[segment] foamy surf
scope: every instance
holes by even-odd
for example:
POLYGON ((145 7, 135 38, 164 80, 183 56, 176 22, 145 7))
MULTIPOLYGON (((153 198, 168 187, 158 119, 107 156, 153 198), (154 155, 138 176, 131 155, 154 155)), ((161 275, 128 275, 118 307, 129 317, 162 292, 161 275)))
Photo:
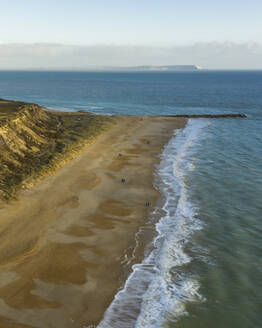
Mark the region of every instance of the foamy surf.
POLYGON ((194 155, 198 149, 204 136, 203 129, 209 123, 205 120, 189 120, 185 129, 175 131, 175 138, 172 138, 165 148, 162 157, 158 170, 159 186, 164 199, 163 214, 156 224, 156 230, 157 234, 153 242, 153 249, 141 264, 132 265, 133 270, 126 282, 124 288, 117 293, 113 301, 105 313, 104 317, 98 328, 153 328, 168 327, 168 322, 176 321, 181 316, 186 314, 185 306, 187 302, 202 301, 203 299, 199 292, 198 278, 183 271, 183 267, 190 263, 192 259, 184 250, 195 231, 202 228, 201 221, 196 218, 197 210, 190 200, 189 190, 186 181, 187 177, 194 168, 194 155))

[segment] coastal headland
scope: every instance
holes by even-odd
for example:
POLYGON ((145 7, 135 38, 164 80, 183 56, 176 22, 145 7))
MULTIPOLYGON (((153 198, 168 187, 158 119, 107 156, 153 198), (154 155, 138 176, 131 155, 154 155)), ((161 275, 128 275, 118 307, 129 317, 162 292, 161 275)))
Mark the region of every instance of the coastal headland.
POLYGON ((175 130, 185 126, 186 118, 182 117, 118 116, 103 116, 80 112, 69 113, 48 110, 37 105, 0 100, 0 197, 1 201, 0 218, 0 328, 87 327, 98 324, 116 292, 127 277, 128 273, 127 263, 135 246, 135 235, 141 225, 145 223, 159 198, 159 192, 154 186, 154 173, 164 146, 169 141, 175 130))
POLYGON ((8 328, 27 327, 81 327, 98 324, 116 292, 123 282, 126 274, 123 269, 123 262, 132 252, 135 242, 134 238, 139 226, 145 221, 159 196, 158 192, 153 186, 155 165, 159 162, 162 149, 173 134, 174 129, 184 127, 186 121, 182 118, 102 116, 84 113, 67 113, 50 111, 35 105, 2 101, 2 114, 7 111, 0 127, 1 143, 1 190, 2 200, 0 213, 0 327, 8 328), (8 106, 14 107, 11 115, 8 106))

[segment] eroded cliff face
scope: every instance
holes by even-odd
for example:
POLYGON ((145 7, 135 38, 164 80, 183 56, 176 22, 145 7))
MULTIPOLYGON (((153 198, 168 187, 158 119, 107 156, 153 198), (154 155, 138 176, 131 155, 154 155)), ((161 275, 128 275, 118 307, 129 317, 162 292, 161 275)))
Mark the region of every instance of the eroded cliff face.
POLYGON ((22 106, 13 116, 13 114, 0 125, 0 200, 5 201, 15 196, 18 190, 29 185, 53 171, 75 155, 96 137, 111 126, 116 121, 111 117, 106 117, 98 116, 86 113, 68 113, 49 111, 37 105, 29 104, 22 106))
POLYGON ((8 120, 5 124, 0 127, 0 195, 1 199, 7 199, 14 194, 16 188, 20 186, 23 181, 30 175, 39 170, 39 166, 43 165, 48 162, 49 158, 54 151, 56 146, 56 136, 60 122, 45 111, 35 105, 24 106, 24 109, 17 114, 15 118, 8 120))

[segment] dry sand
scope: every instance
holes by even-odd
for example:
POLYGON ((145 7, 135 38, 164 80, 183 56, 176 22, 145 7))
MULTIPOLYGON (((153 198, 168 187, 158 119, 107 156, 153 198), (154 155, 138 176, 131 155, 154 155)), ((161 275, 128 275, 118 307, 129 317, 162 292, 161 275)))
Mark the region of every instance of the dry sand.
POLYGON ((123 261, 134 245, 134 236, 139 227, 147 218, 159 196, 153 185, 153 172, 163 148, 170 138, 175 128, 183 127, 186 121, 182 118, 136 117, 118 117, 119 123, 99 138, 78 156, 58 171, 30 189, 22 192, 17 200, 0 209, 0 328, 11 328, 25 327, 48 328, 86 327, 98 324, 124 278, 123 261), (150 206, 146 207, 146 202, 150 202, 150 206))

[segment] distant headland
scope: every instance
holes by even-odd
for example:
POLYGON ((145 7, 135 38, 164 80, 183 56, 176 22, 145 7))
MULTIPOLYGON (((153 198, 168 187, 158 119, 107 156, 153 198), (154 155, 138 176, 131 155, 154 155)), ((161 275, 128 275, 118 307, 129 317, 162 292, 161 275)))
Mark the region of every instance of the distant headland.
POLYGON ((142 66, 126 67, 120 68, 121 70, 130 71, 191 71, 202 70, 203 68, 197 65, 166 65, 162 66, 148 65, 144 65, 146 66, 142 66))

